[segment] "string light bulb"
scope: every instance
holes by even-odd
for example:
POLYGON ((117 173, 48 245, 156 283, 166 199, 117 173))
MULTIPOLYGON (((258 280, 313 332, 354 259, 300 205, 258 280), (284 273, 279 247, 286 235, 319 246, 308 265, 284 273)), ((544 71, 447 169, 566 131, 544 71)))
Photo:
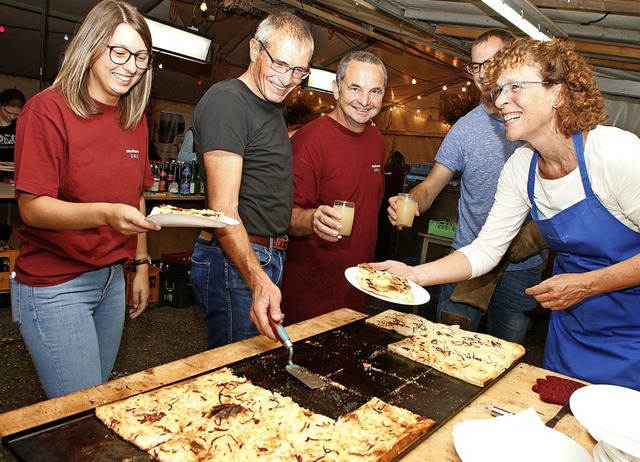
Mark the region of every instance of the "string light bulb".
POLYGON ((445 85, 443 85, 442 90, 445 91, 447 90, 447 86, 445 85))
POLYGON ((0 25, 0 33, 3 34, 6 32, 5 26, 4 25, 0 25))
POLYGON ((421 95, 418 95, 417 98, 419 101, 421 99, 421 95))
POLYGON ((63 37, 64 41, 69 41, 69 37, 68 33, 65 33, 63 37))
POLYGON ((415 77, 412 77, 411 83, 414 85, 417 83, 417 79, 416 81, 415 77))
POLYGON ((200 10, 203 12, 206 12, 208 8, 206 1, 203 1, 200 6, 200 10))

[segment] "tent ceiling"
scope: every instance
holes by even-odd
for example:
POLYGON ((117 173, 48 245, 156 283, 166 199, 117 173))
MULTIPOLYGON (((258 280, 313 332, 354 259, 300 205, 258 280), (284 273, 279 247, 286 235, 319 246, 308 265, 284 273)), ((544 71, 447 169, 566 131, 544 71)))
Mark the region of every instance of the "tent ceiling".
MULTIPOLYGON (((479 33, 490 27, 511 27, 478 0, 456 1, 434 0, 208 0, 209 10, 203 17, 199 9, 200 1, 166 0, 131 0, 143 14, 181 26, 196 25, 200 31, 212 36, 215 44, 215 57, 209 65, 203 65, 160 55, 163 69, 155 69, 154 97, 193 104, 213 82, 239 75, 248 63, 248 42, 257 23, 268 13, 286 9, 295 11, 310 23, 316 44, 312 65, 333 70, 342 56, 354 48, 366 49, 378 55, 387 65, 389 76, 386 104, 407 104, 419 94, 426 96, 440 91, 444 84, 450 87, 464 85, 469 80, 462 67, 469 59, 470 44, 479 33), (416 85, 410 84, 413 76, 417 81, 416 85)), ((588 57, 598 72, 601 86, 607 92, 640 97, 640 0, 509 0, 536 18, 557 36, 566 36, 575 41, 579 50, 588 57)), ((6 32, 0 35, 0 73, 34 78, 50 82, 56 73, 65 33, 71 35, 79 21, 94 4, 94 0, 0 0, 0 24, 5 24, 6 32)), ((319 95, 329 104, 332 97, 319 95)))

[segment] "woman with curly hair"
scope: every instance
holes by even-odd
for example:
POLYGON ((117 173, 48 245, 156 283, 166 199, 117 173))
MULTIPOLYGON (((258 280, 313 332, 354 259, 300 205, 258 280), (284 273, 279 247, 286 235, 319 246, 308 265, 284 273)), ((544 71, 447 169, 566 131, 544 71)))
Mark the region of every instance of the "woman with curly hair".
POLYGON ((503 169, 493 207, 482 231, 473 243, 440 260, 411 268, 397 262, 378 263, 373 266, 407 277, 424 286, 462 280, 484 274, 498 263, 526 217, 530 212, 544 238, 556 255, 552 277, 526 290, 545 308, 552 310, 543 363, 545 368, 595 383, 615 384, 640 390, 640 141, 636 135, 617 128, 599 125, 606 119, 604 100, 594 80, 594 72, 569 41, 557 39, 546 42, 520 38, 510 47, 498 53, 486 68, 495 86, 491 94, 505 122, 508 140, 525 140, 528 144, 516 150, 503 169))

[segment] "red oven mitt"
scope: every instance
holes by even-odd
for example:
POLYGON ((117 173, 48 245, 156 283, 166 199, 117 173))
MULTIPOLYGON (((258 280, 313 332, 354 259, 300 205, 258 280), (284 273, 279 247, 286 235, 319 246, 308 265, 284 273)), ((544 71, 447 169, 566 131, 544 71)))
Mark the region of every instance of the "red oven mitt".
POLYGON ((533 391, 538 393, 543 401, 556 404, 563 405, 567 403, 572 393, 576 390, 586 385, 585 384, 569 379, 561 378, 556 376, 548 375, 544 378, 538 378, 532 388, 533 391))

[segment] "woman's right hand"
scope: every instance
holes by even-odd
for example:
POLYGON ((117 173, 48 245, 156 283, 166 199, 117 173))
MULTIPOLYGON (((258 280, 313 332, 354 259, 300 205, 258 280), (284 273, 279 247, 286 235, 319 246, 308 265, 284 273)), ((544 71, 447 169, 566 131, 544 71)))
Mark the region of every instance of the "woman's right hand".
POLYGON ((107 224, 123 235, 131 235, 160 230, 161 228, 158 224, 148 221, 142 213, 137 208, 124 204, 110 204, 106 216, 107 224))

